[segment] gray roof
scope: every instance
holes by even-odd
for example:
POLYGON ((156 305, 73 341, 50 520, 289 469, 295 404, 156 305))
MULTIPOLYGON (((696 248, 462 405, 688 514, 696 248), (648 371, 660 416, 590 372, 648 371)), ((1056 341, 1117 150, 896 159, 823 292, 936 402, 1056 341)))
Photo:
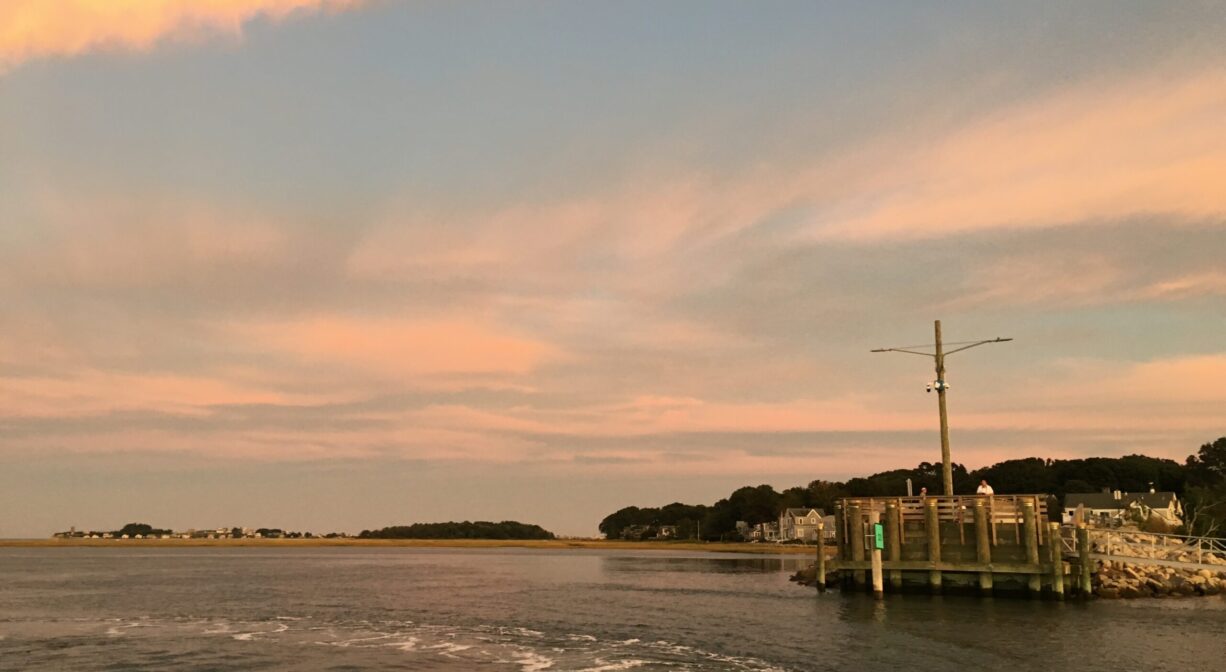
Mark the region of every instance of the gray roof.
POLYGON ((1115 499, 1113 493, 1098 492, 1096 493, 1069 493, 1065 495, 1064 508, 1071 509, 1081 505, 1089 509, 1124 509, 1129 507, 1131 503, 1136 502, 1150 508, 1166 508, 1177 496, 1172 492, 1121 493, 1120 499, 1115 499))
POLYGON ((824 517, 824 513, 822 509, 814 507, 809 507, 807 508, 786 508, 784 514, 787 515, 801 517, 808 516, 809 513, 814 511, 820 516, 824 517))

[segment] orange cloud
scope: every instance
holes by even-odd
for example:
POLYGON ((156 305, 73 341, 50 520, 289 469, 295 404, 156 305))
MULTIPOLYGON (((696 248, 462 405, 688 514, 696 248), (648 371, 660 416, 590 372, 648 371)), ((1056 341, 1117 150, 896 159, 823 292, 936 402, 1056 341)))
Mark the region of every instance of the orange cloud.
POLYGON ((317 11, 324 8, 343 8, 356 4, 357 0, 7 0, 0 4, 0 69, 31 59, 48 56, 72 56, 101 49, 147 50, 167 39, 181 38, 192 39, 212 32, 240 36, 244 23, 258 17, 280 20, 297 11, 317 11))
POLYGON ((548 344, 511 334, 494 326, 470 320, 411 320, 321 317, 304 320, 236 326, 235 334, 274 354, 287 353, 310 363, 355 366, 370 374, 388 377, 458 374, 525 374, 558 353, 548 344))

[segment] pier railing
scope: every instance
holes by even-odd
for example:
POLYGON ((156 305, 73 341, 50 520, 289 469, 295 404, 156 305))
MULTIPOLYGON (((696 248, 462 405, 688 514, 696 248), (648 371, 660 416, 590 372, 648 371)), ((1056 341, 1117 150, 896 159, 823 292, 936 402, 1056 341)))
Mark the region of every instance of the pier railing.
POLYGON ((1226 538, 1147 533, 1134 531, 1090 529, 1089 538, 1093 552, 1098 559, 1135 564, 1153 564, 1176 567, 1193 568, 1212 566, 1216 570, 1226 565, 1226 538))
MULTIPOLYGON (((905 497, 873 497, 847 498, 840 500, 844 507, 855 506, 864 514, 876 511, 884 514, 890 503, 898 507, 903 525, 901 532, 904 536, 909 534, 908 529, 916 528, 916 539, 924 533, 915 526, 907 526, 908 522, 922 525, 925 520, 927 506, 935 506, 939 522, 956 522, 961 527, 972 523, 976 504, 981 501, 987 510, 993 546, 998 543, 998 525, 1009 525, 1012 532, 1013 543, 1020 544, 1026 503, 1033 505, 1037 520, 1047 521, 1047 495, 1015 494, 1011 495, 972 495, 905 497)), ((1037 527, 1041 545, 1045 543, 1045 524, 1037 527)), ((844 518, 844 534, 849 532, 848 521, 844 518)))
MULTIPOLYGON (((961 586, 977 584, 981 592, 992 592, 996 577, 1016 587, 1020 582, 1028 592, 1036 593, 1045 589, 1061 597, 1071 568, 1064 555, 1067 548, 1058 523, 1048 521, 1047 495, 1035 494, 1015 495, 967 495, 911 497, 855 497, 838 499, 835 506, 837 553, 833 563, 844 580, 856 585, 866 585, 866 572, 871 573, 874 593, 882 591, 887 580, 892 590, 901 588, 905 582, 920 582, 937 591, 944 585, 961 586)), ((1071 577, 1077 592, 1090 593, 1092 568, 1088 558, 1089 543, 1079 544, 1084 551, 1076 557, 1077 573, 1071 577)), ((1083 528, 1074 532, 1079 543, 1088 531, 1083 528)))

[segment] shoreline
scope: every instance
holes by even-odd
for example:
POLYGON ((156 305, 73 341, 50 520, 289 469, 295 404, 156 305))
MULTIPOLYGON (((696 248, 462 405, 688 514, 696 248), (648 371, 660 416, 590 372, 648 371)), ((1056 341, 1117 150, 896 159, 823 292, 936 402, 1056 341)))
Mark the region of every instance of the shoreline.
POLYGON ((810 546, 716 542, 642 542, 575 539, 539 540, 429 539, 358 539, 354 538, 332 539, 319 538, 303 539, 245 539, 0 539, 0 548, 52 548, 56 547, 95 548, 130 548, 145 547, 168 548, 237 547, 254 548, 315 548, 324 547, 493 549, 511 548, 566 550, 631 550, 721 553, 741 553, 767 555, 813 555, 817 548, 810 546))

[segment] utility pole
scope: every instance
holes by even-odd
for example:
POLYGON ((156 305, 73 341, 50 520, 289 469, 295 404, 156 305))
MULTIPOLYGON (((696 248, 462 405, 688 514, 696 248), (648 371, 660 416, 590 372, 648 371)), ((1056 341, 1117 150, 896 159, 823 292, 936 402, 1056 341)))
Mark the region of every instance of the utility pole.
POLYGON ((900 352, 925 356, 934 358, 936 380, 927 386, 927 391, 937 390, 938 395, 944 495, 953 496, 952 467, 950 449, 946 394, 949 387, 945 380, 945 356, 985 344, 1013 341, 1012 337, 951 343, 947 345, 961 346, 945 353, 940 320, 934 320, 935 342, 934 346, 909 346, 894 348, 878 348, 870 352, 900 352), (933 347, 936 352, 925 352, 912 349, 933 347))

